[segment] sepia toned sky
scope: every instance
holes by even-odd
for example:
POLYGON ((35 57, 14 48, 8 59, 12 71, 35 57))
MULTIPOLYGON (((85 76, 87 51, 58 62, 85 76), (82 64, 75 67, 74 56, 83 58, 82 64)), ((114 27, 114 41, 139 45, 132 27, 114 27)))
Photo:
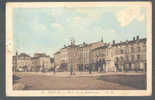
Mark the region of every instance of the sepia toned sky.
POLYGON ((146 37, 146 10, 145 8, 137 7, 129 6, 131 7, 125 6, 121 7, 117 6, 113 7, 108 6, 106 7, 63 7, 41 8, 14 8, 13 11, 13 35, 14 49, 14 53, 17 49, 18 52, 25 52, 31 55, 36 52, 44 52, 51 56, 57 51, 65 45, 69 45, 71 40, 69 39, 74 38, 77 44, 84 42, 89 43, 93 42, 100 41, 102 36, 103 36, 103 41, 106 42, 111 42, 112 40, 116 40, 116 42, 130 40, 135 36, 139 35, 141 38, 146 37))

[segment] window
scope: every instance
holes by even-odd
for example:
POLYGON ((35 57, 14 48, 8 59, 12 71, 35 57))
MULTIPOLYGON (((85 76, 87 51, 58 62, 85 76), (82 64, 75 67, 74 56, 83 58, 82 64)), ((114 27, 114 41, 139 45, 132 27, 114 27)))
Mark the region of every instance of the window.
POLYGON ((131 53, 135 52, 134 51, 134 48, 132 46, 131 48, 131 53))
POLYGON ((137 60, 140 60, 140 55, 137 55, 137 60))
POLYGON ((118 49, 117 52, 118 56, 120 53, 118 49))
POLYGON ((125 54, 128 54, 128 49, 126 47, 125 52, 125 54))
POLYGON ((122 50, 120 50, 120 54, 123 54, 124 51, 122 50))
POLYGON ((111 51, 111 56, 113 56, 113 51, 111 51))
POLYGON ((134 61, 134 55, 131 55, 131 60, 134 61))
POLYGON ((115 59, 115 62, 118 62, 119 60, 117 56, 115 59))
POLYGON ((127 55, 126 57, 126 61, 129 61, 129 59, 127 55))
POLYGON ((139 50, 136 51, 140 52, 141 50, 141 48, 140 47, 136 48, 139 50))
POLYGON ((121 58, 121 61, 123 61, 123 57, 119 57, 121 58))

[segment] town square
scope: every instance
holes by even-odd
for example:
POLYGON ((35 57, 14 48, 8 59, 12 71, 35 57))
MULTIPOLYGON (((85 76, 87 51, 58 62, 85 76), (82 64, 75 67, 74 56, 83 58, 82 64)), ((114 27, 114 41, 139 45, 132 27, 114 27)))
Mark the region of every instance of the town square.
MULTIPOLYGON (((108 3, 104 5, 104 3, 81 3, 77 4, 73 3, 55 3, 59 6, 53 4, 45 5, 47 4, 29 5, 21 5, 18 7, 13 4, 8 9, 8 13, 12 16, 8 19, 13 21, 12 22, 8 22, 10 26, 6 31, 13 30, 8 34, 13 34, 6 39, 11 41, 8 43, 7 49, 8 54, 7 58, 11 62, 7 62, 7 79, 11 84, 8 83, 7 87, 9 91, 16 92, 20 90, 27 95, 29 89, 29 93, 36 91, 40 93, 47 90, 65 90, 80 90, 97 91, 101 93, 100 95, 104 95, 104 90, 136 90, 144 92, 148 89, 148 74, 151 74, 150 69, 150 63, 148 63, 148 59, 151 46, 150 37, 147 35, 152 32, 147 29, 148 21, 147 16, 149 5, 143 6, 135 4, 135 5, 114 6, 108 3)), ((126 92, 120 91, 122 93, 126 92)))
POLYGON ((74 40, 71 40, 71 44, 69 46, 65 46, 59 51, 54 54, 54 59, 44 53, 35 53, 33 57, 32 57, 25 53, 18 54, 18 51, 13 58, 13 70, 14 74, 13 75, 14 89, 61 89, 77 89, 75 90, 82 89, 86 90, 93 89, 110 89, 108 90, 115 89, 146 89, 146 39, 139 39, 139 36, 135 37, 137 38, 133 37, 133 40, 124 42, 116 43, 113 40, 112 44, 106 44, 102 40, 98 42, 90 44, 84 44, 76 45, 74 40), (42 87, 35 85, 38 84, 43 84, 42 87), (136 83, 142 84, 140 85, 136 83))

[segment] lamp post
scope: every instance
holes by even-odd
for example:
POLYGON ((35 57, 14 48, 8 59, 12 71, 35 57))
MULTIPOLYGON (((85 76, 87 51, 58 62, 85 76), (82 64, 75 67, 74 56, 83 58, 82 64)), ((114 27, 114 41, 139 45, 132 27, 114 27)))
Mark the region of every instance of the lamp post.
POLYGON ((71 66, 70 66, 70 75, 73 75, 73 61, 72 61, 74 57, 74 54, 73 53, 75 52, 73 52, 73 46, 71 47, 72 50, 71 50, 70 61, 71 61, 71 66), (73 55, 72 54, 73 54, 73 55))
POLYGON ((55 59, 53 63, 54 63, 53 73, 55 74, 56 70, 55 71, 56 68, 55 63, 55 59))
POLYGON ((72 65, 73 62, 72 61, 74 57, 72 56, 74 56, 73 52, 74 54, 73 49, 73 45, 71 41, 71 51, 70 55, 71 53, 70 58, 70 64, 71 62, 70 71, 70 75, 74 74, 73 73, 73 63, 72 65))
POLYGON ((98 73, 98 69, 99 65, 98 66, 99 62, 98 64, 98 57, 99 57, 96 53, 97 60, 96 61, 96 65, 97 71, 98 73))

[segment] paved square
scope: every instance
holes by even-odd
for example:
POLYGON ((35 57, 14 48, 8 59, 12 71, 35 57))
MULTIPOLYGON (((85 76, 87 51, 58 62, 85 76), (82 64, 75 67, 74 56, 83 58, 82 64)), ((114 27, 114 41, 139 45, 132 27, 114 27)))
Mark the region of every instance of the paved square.
POLYGON ((14 89, 17 90, 22 90, 20 89, 27 90, 142 90, 146 88, 146 75, 143 73, 102 73, 94 73, 90 74, 86 73, 79 73, 70 77, 69 72, 63 73, 60 72, 55 74, 51 73, 36 73, 26 72, 17 72, 19 73, 14 73, 14 89))

